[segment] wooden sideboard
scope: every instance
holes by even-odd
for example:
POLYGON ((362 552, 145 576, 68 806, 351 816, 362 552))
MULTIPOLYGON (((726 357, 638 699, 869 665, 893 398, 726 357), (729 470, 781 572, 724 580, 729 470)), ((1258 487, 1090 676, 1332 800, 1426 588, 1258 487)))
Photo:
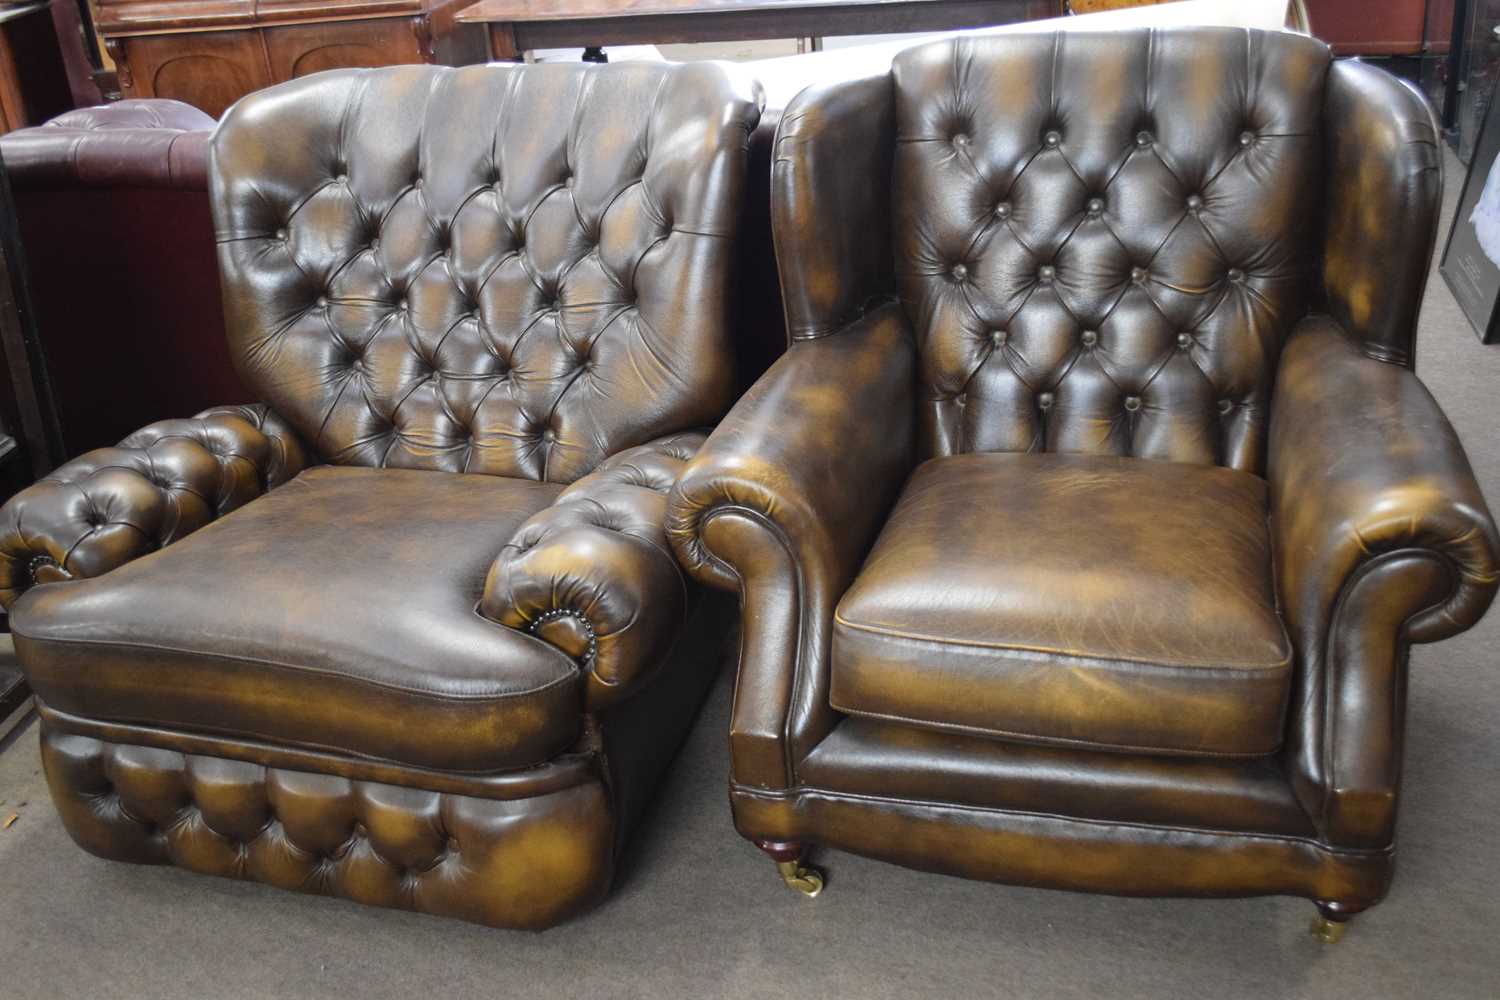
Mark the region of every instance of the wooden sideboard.
POLYGON ((117 69, 121 90, 125 97, 162 97, 185 101, 216 117, 242 95, 275 83, 332 68, 420 63, 462 65, 485 61, 486 43, 482 26, 456 23, 454 14, 473 0, 123 0, 96 0, 96 26, 117 69))

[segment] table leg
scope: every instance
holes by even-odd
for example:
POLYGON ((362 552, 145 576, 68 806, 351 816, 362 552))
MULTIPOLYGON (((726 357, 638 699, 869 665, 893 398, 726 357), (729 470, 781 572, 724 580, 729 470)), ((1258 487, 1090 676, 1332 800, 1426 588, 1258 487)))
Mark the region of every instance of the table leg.
POLYGON ((522 55, 517 46, 513 25, 506 22, 495 22, 488 25, 489 45, 489 57, 491 61, 500 61, 517 62, 522 61, 522 55))

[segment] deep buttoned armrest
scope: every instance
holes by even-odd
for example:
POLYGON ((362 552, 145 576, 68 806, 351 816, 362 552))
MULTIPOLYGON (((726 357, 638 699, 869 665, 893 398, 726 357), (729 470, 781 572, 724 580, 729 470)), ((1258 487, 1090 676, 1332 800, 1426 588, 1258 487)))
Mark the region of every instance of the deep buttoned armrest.
POLYGON ((1271 525, 1279 597, 1299 659, 1299 687, 1292 693, 1289 751, 1298 792, 1325 836, 1350 847, 1388 844, 1399 777, 1406 649, 1411 642, 1431 642, 1456 634, 1477 622, 1493 599, 1500 576, 1500 537, 1456 434, 1430 393, 1408 368, 1369 356, 1358 339, 1326 316, 1313 316, 1296 328, 1282 355, 1270 424, 1271 525))
POLYGON ((115 447, 96 449, 66 463, 12 498, 0 511, 0 603, 8 609, 33 584, 94 577, 175 541, 297 475, 310 461, 310 454, 287 423, 263 405, 215 407, 192 418, 158 421, 132 434, 115 447))
POLYGON ((770 788, 785 787, 796 759, 832 722, 827 696, 827 662, 834 606, 852 580, 913 464, 913 350, 910 328, 898 304, 875 309, 840 332, 819 339, 798 341, 765 373, 717 427, 673 488, 668 509, 668 536, 683 565, 700 581, 741 592, 743 618, 740 680, 732 729, 736 780, 770 788))
POLYGON ((704 441, 703 433, 679 433, 617 453, 563 491, 553 504, 529 518, 497 556, 488 574, 480 606, 481 614, 506 626, 531 633, 575 659, 587 673, 587 698, 591 708, 603 707, 633 693, 664 661, 683 625, 687 608, 687 585, 663 534, 668 489, 704 441))

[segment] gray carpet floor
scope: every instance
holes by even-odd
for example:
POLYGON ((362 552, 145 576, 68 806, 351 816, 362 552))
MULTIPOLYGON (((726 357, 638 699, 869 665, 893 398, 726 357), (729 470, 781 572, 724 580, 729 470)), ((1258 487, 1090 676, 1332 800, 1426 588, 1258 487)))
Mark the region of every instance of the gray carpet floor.
MULTIPOLYGON (((1494 857, 1500 841, 1500 608, 1459 639, 1414 650, 1400 867, 1389 899, 1355 923, 1342 945, 1321 947, 1306 932, 1312 904, 1285 898, 1216 901, 1124 899, 995 886, 924 874, 825 850, 817 858, 830 877, 825 895, 812 902, 783 889, 769 862, 734 833, 726 798, 729 676, 722 678, 644 824, 617 892, 596 912, 542 934, 506 932, 157 868, 104 863, 70 844, 48 802, 32 727, 0 754, 0 818, 15 809, 19 820, 0 834, 0 997, 360 997, 466 996, 607 997, 1114 997, 1500 998, 1500 882, 1494 857)), ((1481 347, 1441 281, 1434 276, 1422 319, 1418 370, 1458 427, 1492 507, 1500 512, 1500 347, 1481 347)), ((1463 175, 1450 157, 1447 199, 1450 214, 1463 175)))

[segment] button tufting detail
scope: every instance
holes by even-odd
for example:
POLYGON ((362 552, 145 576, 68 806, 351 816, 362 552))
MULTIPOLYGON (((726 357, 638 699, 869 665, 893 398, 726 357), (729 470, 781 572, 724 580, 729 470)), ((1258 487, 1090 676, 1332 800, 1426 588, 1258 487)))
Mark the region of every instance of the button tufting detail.
MULTIPOLYGON (((555 843, 565 814, 568 834, 560 862, 583 870, 608 869, 613 837, 608 823, 585 823, 576 818, 603 807, 597 780, 542 790, 525 799, 488 798, 253 764, 43 731, 40 747, 67 831, 106 857, 189 867, 198 872, 271 883, 372 903, 371 889, 383 884, 399 888, 399 893, 379 901, 382 905, 447 915, 462 914, 499 926, 537 926, 535 893, 508 890, 505 877, 445 865, 451 860, 461 865, 464 849, 481 858, 524 857, 534 843, 555 843), (339 843, 330 825, 340 815, 359 817, 339 843), (116 771, 121 777, 116 790, 105 776, 116 771)), ((579 879, 556 904, 571 913, 600 891, 598 879, 579 879)))
POLYGON ((977 385, 963 414, 951 405, 934 409, 920 431, 919 453, 929 458, 971 450, 1054 449, 1213 464, 1264 474, 1264 438, 1279 349, 1301 316, 1303 275, 1262 282, 1259 261, 1310 262, 1297 249, 1309 238, 1306 199, 1264 197, 1264 191, 1316 189, 1323 179, 1317 137, 1324 130, 1322 93, 1289 81, 1317 80, 1326 67, 1315 48, 1278 44, 1246 49, 1206 35, 1165 45, 1145 32, 1106 49, 1060 44, 1053 36, 1017 36, 978 47, 952 42, 906 54, 892 98, 902 134, 930 134, 944 144, 960 132, 975 138, 958 164, 922 142, 895 142, 892 198, 907 224, 893 231, 898 294, 916 322, 921 388, 928 399, 951 400, 957 386, 977 385), (1012 60, 1038 69, 1030 97, 1041 115, 1022 114, 990 89, 1012 60), (1204 105, 1181 81, 1208 71, 1239 101, 1204 105), (946 299, 952 258, 962 257, 970 273, 961 302, 946 299), (1071 394, 1044 414, 1012 401, 1039 397, 1042 388, 1071 394), (1133 420, 1099 421, 1110 411, 1121 417, 1128 389, 1143 401, 1133 420), (1239 404, 1221 423, 1215 404, 1231 386, 1239 404), (1273 159, 1243 155, 1240 134, 1256 154, 1280 135, 1273 159), (1100 103, 1095 88, 1106 72, 1113 73, 1110 101, 1100 103), (1002 353, 991 329, 999 325, 1017 336, 1002 353), (1196 431, 1211 416, 1214 434, 1196 431), (1254 289, 1254 311, 1241 301, 1254 289))
POLYGON ((1084 330, 1080 337, 1081 343, 1086 347, 1091 347, 1095 346, 1098 340, 1098 335, 1096 331, 1090 330, 1084 330))
POLYGON ((968 267, 960 262, 952 266, 950 270, 950 274, 955 281, 963 281, 967 279, 968 275, 968 267))
POLYGON ((1127 396, 1124 401, 1124 408, 1128 411, 1133 412, 1139 410, 1141 406, 1141 399, 1136 396, 1127 396))

